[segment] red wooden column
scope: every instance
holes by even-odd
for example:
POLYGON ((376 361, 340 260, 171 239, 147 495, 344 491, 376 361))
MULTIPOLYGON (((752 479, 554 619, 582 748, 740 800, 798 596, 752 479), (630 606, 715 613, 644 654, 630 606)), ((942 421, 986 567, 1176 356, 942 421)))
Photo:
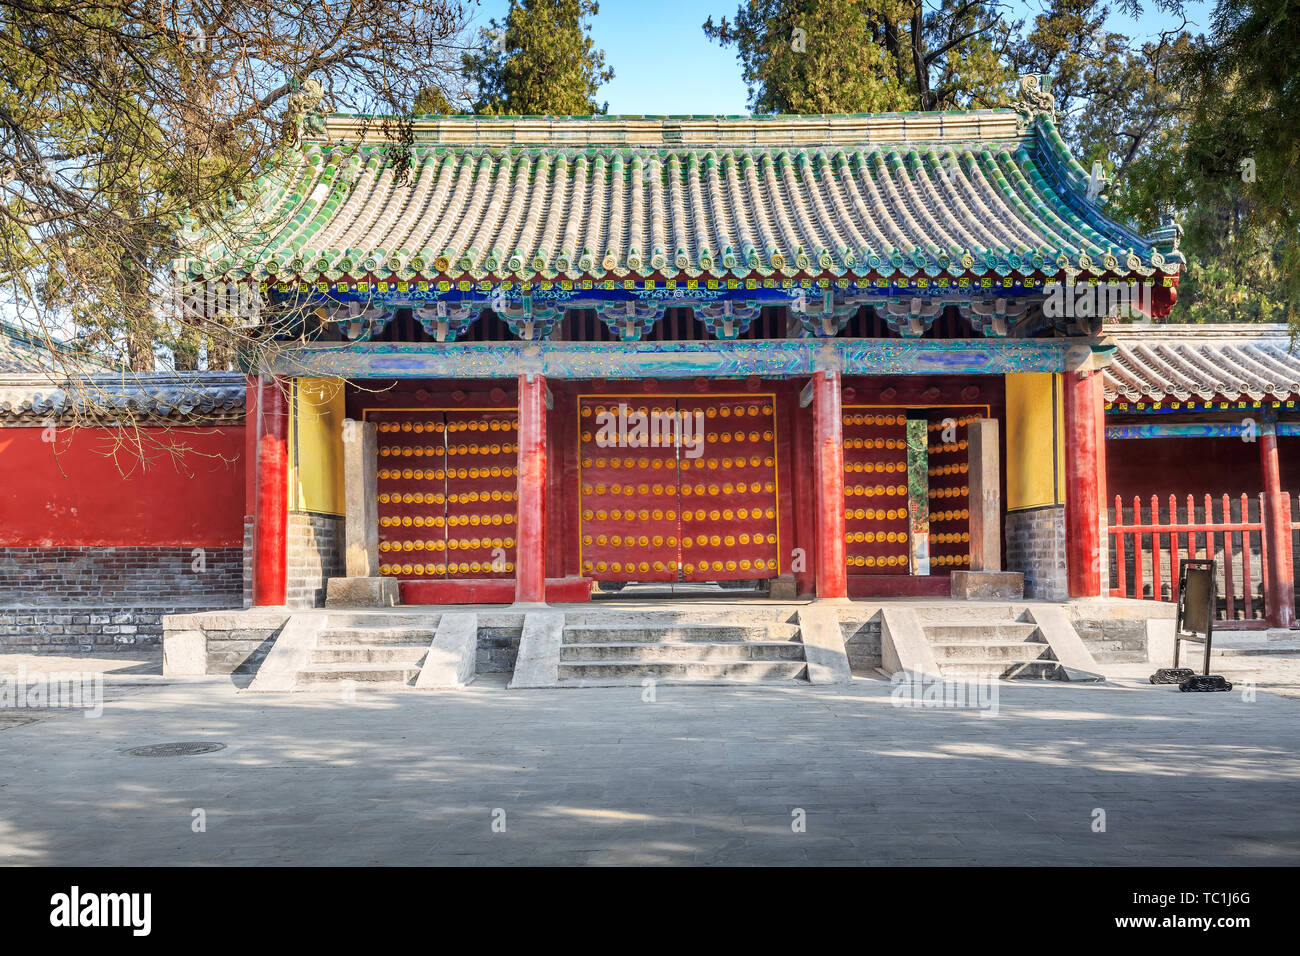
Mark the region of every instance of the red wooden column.
POLYGON ((789 418, 788 434, 795 437, 791 442, 792 478, 787 487, 799 491, 786 493, 793 498, 795 534, 792 539, 793 544, 786 556, 792 567, 797 566, 802 570, 794 571, 797 595, 815 595, 817 585, 816 574, 818 563, 816 486, 812 443, 803 439, 810 430, 812 416, 800 401, 790 403, 795 406, 789 418), (795 563, 798 558, 803 558, 799 565, 795 563))
POLYGON ((245 489, 244 519, 246 532, 251 532, 255 522, 257 497, 257 489, 258 431, 257 427, 259 403, 259 378, 253 374, 246 377, 246 403, 244 459, 245 489))
POLYGON ((540 604, 545 602, 545 576, 546 562, 545 535, 547 454, 546 415, 546 380, 539 373, 524 373, 518 379, 519 436, 518 498, 516 566, 516 604, 540 604))
POLYGON ((253 606, 284 606, 286 598, 286 581, 289 412, 286 391, 288 383, 286 379, 263 375, 256 379, 257 394, 255 416, 245 427, 256 428, 256 499, 253 532, 253 606))
POLYGON ((1099 420, 1103 414, 1101 372, 1068 372, 1064 373, 1065 506, 1068 593, 1070 597, 1101 597, 1100 567, 1103 556, 1100 523, 1100 497, 1102 490, 1104 460, 1100 446, 1101 424, 1099 420))
POLYGON ((1096 469, 1099 531, 1098 536, 1099 551, 1098 572, 1098 596, 1108 597, 1111 588, 1109 547, 1110 541, 1108 530, 1108 487, 1105 433, 1105 402, 1103 373, 1099 371, 1089 378, 1093 381, 1096 430, 1096 469))
POLYGON ((814 432, 813 464, 816 508, 816 589, 818 598, 847 599, 847 585, 845 555, 845 518, 841 394, 841 377, 839 371, 817 371, 812 380, 814 432))
POLYGON ((1294 606, 1295 601, 1293 569, 1292 540, 1289 509, 1282 492, 1277 446, 1275 415, 1266 415, 1261 425, 1259 444, 1264 485, 1264 513, 1262 517, 1268 558, 1265 616, 1266 623, 1272 627, 1289 628, 1295 619, 1294 606))

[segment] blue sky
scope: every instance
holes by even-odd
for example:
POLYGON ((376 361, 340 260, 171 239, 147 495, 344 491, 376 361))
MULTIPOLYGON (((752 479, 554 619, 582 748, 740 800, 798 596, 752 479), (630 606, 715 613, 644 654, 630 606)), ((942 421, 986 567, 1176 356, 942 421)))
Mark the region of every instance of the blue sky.
MULTIPOLYGON (((740 2, 690 2, 686 0, 652 0, 600 0, 598 15, 592 20, 592 36, 597 46, 603 50, 616 75, 598 94, 599 100, 608 100, 610 112, 629 114, 725 114, 746 113, 746 91, 733 47, 724 49, 706 38, 700 27, 711 14, 715 20, 733 16, 740 2)), ((1151 35, 1172 21, 1147 0, 1143 16, 1136 20, 1112 14, 1111 29, 1140 39, 1151 35)), ((482 0, 477 21, 485 26, 491 17, 502 18, 508 6, 507 0, 482 0)), ((1189 18, 1200 32, 1206 28, 1211 3, 1189 3, 1189 18)), ((1011 5, 1018 18, 1040 11, 1039 2, 1018 2, 1011 5)))

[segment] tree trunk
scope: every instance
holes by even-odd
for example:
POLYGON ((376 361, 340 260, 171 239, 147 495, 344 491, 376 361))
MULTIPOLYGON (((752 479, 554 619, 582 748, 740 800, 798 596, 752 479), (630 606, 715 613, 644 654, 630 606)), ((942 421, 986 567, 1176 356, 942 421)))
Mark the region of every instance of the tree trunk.
POLYGON ((934 97, 930 88, 929 73, 925 58, 925 45, 923 15, 923 6, 917 1, 911 16, 911 50, 916 80, 920 110, 929 111, 934 110, 934 97))
POLYGON ((885 18, 884 27, 884 45, 891 57, 895 74, 901 85, 905 85, 906 78, 900 46, 898 25, 892 18, 885 18))

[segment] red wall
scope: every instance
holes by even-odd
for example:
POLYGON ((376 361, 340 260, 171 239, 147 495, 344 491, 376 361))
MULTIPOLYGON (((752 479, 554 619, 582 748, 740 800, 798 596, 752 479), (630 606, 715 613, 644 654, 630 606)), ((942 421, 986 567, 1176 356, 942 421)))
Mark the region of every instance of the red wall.
MULTIPOLYGON (((1106 441, 1107 507, 1113 508, 1115 495, 1120 495, 1127 509, 1135 495, 1140 496, 1145 506, 1153 494, 1161 497, 1162 507, 1171 493, 1181 500, 1188 494, 1196 495, 1198 502, 1203 494, 1222 495, 1256 494, 1264 490, 1258 444, 1244 442, 1235 438, 1156 438, 1152 439, 1119 439, 1106 441)), ((1278 439, 1279 459, 1282 487, 1294 496, 1300 493, 1300 438, 1286 436, 1278 439)))
POLYGON ((59 430, 53 443, 41 427, 0 428, 0 546, 37 547, 72 546, 241 546, 244 508, 244 429, 242 424, 228 427, 140 429, 139 442, 131 431, 91 429, 59 430))

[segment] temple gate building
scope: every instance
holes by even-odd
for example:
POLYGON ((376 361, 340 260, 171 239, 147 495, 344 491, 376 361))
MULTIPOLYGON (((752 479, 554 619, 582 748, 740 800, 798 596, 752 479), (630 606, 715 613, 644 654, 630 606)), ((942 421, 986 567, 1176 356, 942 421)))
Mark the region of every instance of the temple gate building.
POLYGON ((1176 224, 1145 236, 1106 217, 1099 178, 1070 157, 1032 80, 1015 109, 939 113, 748 117, 419 117, 397 138, 388 123, 364 116, 306 116, 297 145, 260 184, 232 238, 212 237, 205 256, 175 264, 185 283, 231 282, 261 292, 260 329, 268 347, 249 384, 247 546, 254 606, 318 604, 328 577, 338 601, 420 604, 573 602, 634 583, 706 582, 821 598, 1019 594, 1053 600, 1106 594, 1102 375, 1113 350, 1090 303, 1117 289, 1156 319, 1170 312, 1182 264, 1176 224))

